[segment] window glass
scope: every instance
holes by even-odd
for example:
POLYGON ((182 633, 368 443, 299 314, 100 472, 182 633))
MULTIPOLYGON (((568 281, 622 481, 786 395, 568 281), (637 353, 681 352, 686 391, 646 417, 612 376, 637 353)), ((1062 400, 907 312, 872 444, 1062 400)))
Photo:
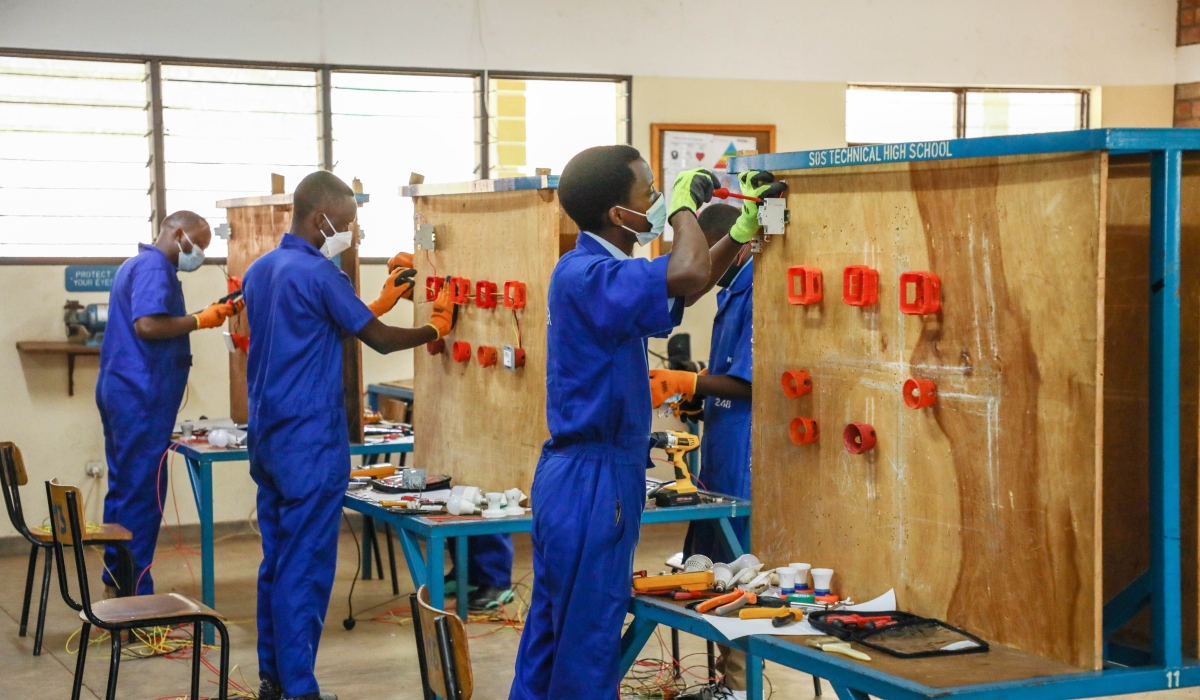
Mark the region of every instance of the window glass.
POLYGON ((136 243, 151 240, 148 157, 149 151, 145 63, 127 63, 0 57, 0 255, 22 257, 129 256, 136 253, 136 243))
POLYGON ((358 177, 370 199, 359 211, 359 223, 365 235, 359 251, 363 257, 389 257, 402 250, 413 251, 412 199, 400 197, 400 187, 408 184, 411 172, 423 174, 429 183, 476 180, 478 138, 475 79, 468 77, 398 75, 333 71, 331 98, 335 172, 348 183, 358 177))
POLYGON ((846 114, 846 140, 850 144, 899 142, 952 139, 956 134, 957 95, 951 91, 913 90, 850 87, 847 91, 846 114))
POLYGON ((1076 91, 1070 92, 981 92, 969 91, 966 96, 966 137, 1010 135, 1074 130, 1080 128, 1082 94, 1076 91))
MULTIPOLYGON (((317 75, 316 71, 162 65, 163 114, 167 213, 183 209, 192 210, 206 218, 214 229, 225 221, 225 210, 216 206, 217 200, 270 194, 272 173, 285 176, 285 191, 292 192, 300 179, 317 168, 320 156, 317 75)), ((226 242, 215 237, 208 251, 209 257, 225 256, 226 242)))

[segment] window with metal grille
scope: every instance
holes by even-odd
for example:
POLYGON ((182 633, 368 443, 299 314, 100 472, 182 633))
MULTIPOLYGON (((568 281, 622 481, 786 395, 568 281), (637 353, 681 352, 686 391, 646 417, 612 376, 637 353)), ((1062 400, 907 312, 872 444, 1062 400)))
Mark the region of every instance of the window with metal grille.
POLYGON ((409 183, 410 173, 421 173, 428 182, 457 182, 475 179, 478 165, 476 98, 475 77, 413 75, 332 71, 331 96, 334 172, 348 183, 357 177, 371 200, 359 210, 359 224, 365 234, 358 251, 362 257, 389 257, 402 250, 413 251, 413 200, 400 196, 400 187, 409 183))
POLYGON ((849 144, 881 143, 1024 134, 1083 129, 1088 127, 1089 94, 1087 90, 1050 90, 851 86, 847 90, 846 113, 846 139, 849 144))
MULTIPOLYGON (((214 230, 225 221, 225 210, 215 206, 217 200, 270 194, 272 173, 285 176, 285 190, 291 193, 301 178, 318 168, 320 153, 318 73, 314 70, 295 70, 177 65, 163 64, 161 68, 167 213, 183 209, 192 210, 206 218, 214 230)), ((212 258, 226 255, 226 242, 215 237, 207 253, 212 258)))
POLYGON ((628 82, 624 80, 537 80, 494 78, 489 80, 488 108, 489 124, 489 177, 533 176, 538 168, 545 168, 558 175, 572 156, 591 146, 628 143, 628 82))
POLYGON ((0 56, 0 256, 44 258, 63 257, 113 257, 134 255, 137 243, 151 241, 148 157, 147 70, 144 62, 84 61, 0 56))

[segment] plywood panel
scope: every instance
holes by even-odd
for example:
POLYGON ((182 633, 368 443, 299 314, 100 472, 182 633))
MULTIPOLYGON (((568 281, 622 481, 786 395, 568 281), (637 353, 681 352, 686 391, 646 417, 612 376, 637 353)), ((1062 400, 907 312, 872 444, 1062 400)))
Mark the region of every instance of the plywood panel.
MULTIPOLYGON (((1109 174, 1105 331, 1104 554, 1104 600, 1110 599, 1149 567, 1148 458, 1148 388, 1150 168, 1147 156, 1115 158, 1109 174)), ((1185 654, 1196 658, 1198 633, 1197 534, 1197 429, 1200 424, 1197 406, 1200 381, 1200 161, 1191 158, 1185 163, 1181 214, 1183 269, 1181 303, 1181 416, 1182 611, 1185 654)), ((1124 641, 1149 644, 1149 615, 1143 615, 1118 636, 1124 641)))
MULTIPOLYGON (((292 210, 292 205, 267 205, 263 206, 231 207, 226 210, 230 231, 226 272, 230 277, 242 277, 252 262, 276 247, 283 235, 289 230, 292 210)), ((246 366, 247 354, 239 352, 230 353, 230 416, 235 422, 244 423, 248 421, 246 366)), ((227 320, 228 332, 249 335, 249 329, 245 314, 227 320)))
POLYGON ((766 562, 803 561, 836 569, 835 588, 861 601, 895 587, 903 609, 947 620, 997 643, 1084 668, 1100 668, 1099 510, 1102 372, 1103 237, 1106 158, 1100 153, 885 165, 782 173, 790 185, 788 235, 770 240, 755 268, 755 385, 753 441, 755 508, 753 518, 754 549, 766 562), (942 278, 942 311, 930 317, 905 316, 898 309, 898 276, 906 270, 933 270, 942 278), (849 264, 869 264, 880 273, 879 303, 862 309, 841 302, 841 271, 849 264), (824 302, 807 307, 789 305, 786 296, 786 267, 801 264, 821 267, 826 285, 824 302), (900 388, 910 375, 935 380, 939 396, 935 407, 914 412, 903 405, 900 388), (874 424, 879 444, 865 455, 850 455, 841 444, 842 428, 850 421, 874 424), (788 421, 799 414, 818 418, 823 436, 815 445, 797 447, 788 440, 788 421), (815 380, 813 394, 789 401, 778 388, 781 373, 806 368, 815 380))
POLYGON ((480 280, 494 281, 501 290, 506 280, 523 281, 527 287, 527 306, 515 314, 500 304, 492 310, 463 305, 456 328, 447 338, 447 353, 431 356, 421 347, 414 354, 414 430, 418 435, 413 463, 434 473, 450 474, 456 482, 496 490, 518 486, 528 493, 542 444, 548 437, 545 415, 546 298, 548 282, 562 246, 560 212, 555 190, 527 190, 511 192, 415 197, 415 211, 436 229, 437 250, 415 255, 418 277, 416 323, 425 323, 429 317, 429 305, 424 302, 424 280, 429 275, 467 277, 473 285, 480 280), (473 357, 467 364, 455 363, 449 355, 449 345, 455 341, 470 342, 473 354, 481 344, 497 347, 517 344, 519 323, 521 343, 526 352, 526 367, 516 371, 480 367, 473 357))

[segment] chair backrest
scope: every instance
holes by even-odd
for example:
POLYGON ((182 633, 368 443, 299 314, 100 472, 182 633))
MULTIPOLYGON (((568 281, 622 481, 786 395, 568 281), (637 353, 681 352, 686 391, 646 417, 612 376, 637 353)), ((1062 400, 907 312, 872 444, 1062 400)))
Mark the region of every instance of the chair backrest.
POLYGON ((19 488, 27 483, 28 477, 20 450, 13 442, 0 442, 0 488, 3 492, 6 509, 13 527, 28 541, 34 544, 40 544, 31 534, 25 521, 19 488))
POLYGON ((414 612, 414 620, 420 628, 418 636, 418 651, 428 672, 427 685, 440 697, 449 700, 469 700, 473 694, 473 676, 467 637, 463 622, 453 614, 431 607, 427 586, 421 586, 416 595, 417 608, 414 612))
MULTIPOLYGON (((94 618, 91 611, 90 593, 83 544, 82 531, 85 523, 82 511, 82 498, 78 488, 70 485, 59 484, 56 479, 46 483, 53 543, 59 575, 60 589, 67 605, 77 611, 84 610, 89 619, 94 618), (64 546, 71 546, 75 560, 80 598, 78 604, 70 595, 65 565, 64 546)), ((97 620, 92 619, 93 624, 99 624, 97 620)))

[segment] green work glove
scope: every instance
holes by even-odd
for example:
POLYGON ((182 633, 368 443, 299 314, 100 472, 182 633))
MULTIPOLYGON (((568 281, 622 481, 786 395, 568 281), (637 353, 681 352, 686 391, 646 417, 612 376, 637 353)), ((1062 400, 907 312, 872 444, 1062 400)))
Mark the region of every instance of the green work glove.
POLYGON ((706 168, 697 168, 683 171, 678 175, 673 186, 670 202, 668 220, 676 213, 683 209, 690 210, 694 214, 701 205, 710 201, 714 190, 718 185, 717 176, 706 168))
MULTIPOLYGON (((766 171, 756 171, 752 170, 739 173, 738 178, 743 195, 761 198, 770 198, 782 196, 788 187, 785 182, 776 182, 773 174, 766 171)), ((730 235, 737 243, 748 243, 759 229, 758 214, 758 202, 748 199, 742 201, 742 212, 730 231, 730 235)))

